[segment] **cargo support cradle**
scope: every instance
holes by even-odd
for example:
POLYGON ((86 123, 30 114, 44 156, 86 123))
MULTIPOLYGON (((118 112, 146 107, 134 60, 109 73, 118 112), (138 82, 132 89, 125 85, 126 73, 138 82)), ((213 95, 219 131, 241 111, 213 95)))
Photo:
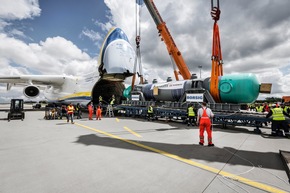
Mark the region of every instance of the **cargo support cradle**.
MULTIPOLYGON (((237 104, 229 104, 215 103, 213 104, 208 104, 210 108, 211 108, 215 115, 213 119, 213 123, 222 125, 223 129, 228 126, 226 125, 255 127, 254 132, 257 133, 261 133, 260 127, 262 127, 264 123, 271 122, 271 118, 266 118, 265 114, 248 111, 241 111, 241 105, 237 104)), ((170 102, 164 103, 160 106, 154 105, 157 103, 150 101, 124 101, 114 109, 119 111, 122 115, 130 117, 141 117, 146 118, 147 114, 147 106, 151 103, 154 107, 154 113, 155 119, 161 118, 165 118, 167 120, 179 120, 186 121, 187 115, 187 108, 189 103, 170 102)), ((201 107, 199 103, 194 103, 195 110, 201 107)), ((287 119, 289 124, 290 123, 290 119, 287 119)))

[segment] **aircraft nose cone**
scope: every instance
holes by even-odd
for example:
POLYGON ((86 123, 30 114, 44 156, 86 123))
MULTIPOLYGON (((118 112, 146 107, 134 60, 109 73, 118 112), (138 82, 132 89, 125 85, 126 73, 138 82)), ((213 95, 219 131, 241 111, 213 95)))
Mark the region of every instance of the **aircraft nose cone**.
POLYGON ((101 58, 101 65, 99 69, 101 74, 102 78, 109 80, 124 80, 125 78, 133 75, 133 71, 135 58, 135 52, 133 48, 129 42, 127 36, 121 29, 117 28, 110 32, 105 40, 100 54, 101 58))

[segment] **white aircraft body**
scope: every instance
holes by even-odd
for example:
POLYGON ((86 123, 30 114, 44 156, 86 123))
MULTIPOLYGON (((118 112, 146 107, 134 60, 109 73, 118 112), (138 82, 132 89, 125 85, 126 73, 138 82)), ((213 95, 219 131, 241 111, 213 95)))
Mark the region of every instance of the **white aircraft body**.
POLYGON ((125 87, 123 83, 126 77, 132 76, 135 57, 135 52, 128 40, 126 34, 119 28, 112 28, 108 33, 104 41, 100 52, 98 72, 95 68, 92 73, 82 76, 77 77, 75 76, 49 75, 31 75, 9 76, 0 76, 0 83, 7 83, 7 90, 10 90, 12 86, 24 86, 23 92, 25 96, 30 98, 37 97, 42 90, 45 97, 49 102, 64 103, 68 103, 72 102, 73 104, 80 103, 85 106, 89 101, 98 102, 99 96, 102 96, 103 100, 108 101, 114 93, 117 102, 119 102, 122 98, 125 87))

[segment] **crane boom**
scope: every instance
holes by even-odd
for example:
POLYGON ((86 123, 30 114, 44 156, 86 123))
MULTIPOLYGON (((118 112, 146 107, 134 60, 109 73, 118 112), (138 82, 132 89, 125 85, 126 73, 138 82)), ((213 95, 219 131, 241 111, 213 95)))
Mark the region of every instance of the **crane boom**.
MULTIPOLYGON (((184 80, 189 79, 191 78, 191 74, 183 58, 181 53, 178 49, 167 27, 154 3, 153 0, 144 0, 144 2, 154 21, 157 27, 159 34, 162 38, 161 40, 165 42, 169 55, 171 55, 175 63, 179 70, 180 75, 182 76, 184 80)), ((177 81, 178 79, 178 72, 174 70, 175 77, 177 81)))

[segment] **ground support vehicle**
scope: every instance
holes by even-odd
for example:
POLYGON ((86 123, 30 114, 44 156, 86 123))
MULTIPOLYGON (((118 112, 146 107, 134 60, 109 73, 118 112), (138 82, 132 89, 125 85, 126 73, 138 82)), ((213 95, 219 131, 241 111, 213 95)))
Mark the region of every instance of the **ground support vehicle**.
POLYGON ((60 107, 45 107, 45 112, 44 110, 45 116, 44 114, 44 119, 49 120, 62 119, 64 117, 66 120, 67 118, 67 114, 66 110, 62 110, 64 109, 60 107))
POLYGON ((40 109, 41 108, 41 104, 39 103, 37 103, 31 107, 34 109, 40 109))
POLYGON ((23 105, 23 99, 11 99, 10 107, 10 111, 8 113, 8 118, 7 116, 8 121, 15 119, 21 119, 23 122, 23 120, 25 117, 25 115, 23 105))

